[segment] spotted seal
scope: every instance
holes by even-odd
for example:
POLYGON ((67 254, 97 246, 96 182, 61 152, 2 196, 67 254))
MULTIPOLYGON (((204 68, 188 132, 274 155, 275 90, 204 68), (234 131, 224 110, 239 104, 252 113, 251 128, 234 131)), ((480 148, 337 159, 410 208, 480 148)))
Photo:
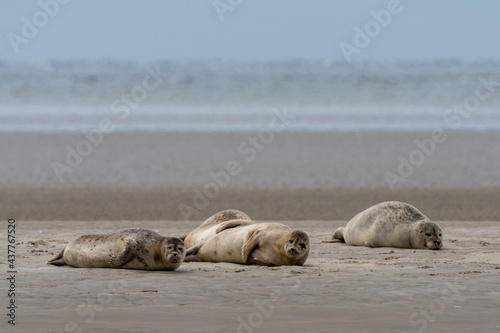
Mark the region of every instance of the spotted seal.
POLYGON ((342 241, 350 245, 374 247, 389 247, 419 249, 428 249, 437 250, 441 248, 443 244, 443 240, 442 231, 438 224, 432 221, 416 208, 406 203, 394 201, 380 203, 371 207, 358 214, 349 221, 345 227, 339 228, 333 233, 332 240, 342 241))
POLYGON ((153 231, 145 229, 128 229, 119 232, 105 235, 84 235, 69 243, 53 258, 46 263, 60 266, 65 265, 83 268, 116 268, 150 270, 176 270, 184 260, 185 256, 185 246, 182 240, 172 237, 164 237, 153 231))

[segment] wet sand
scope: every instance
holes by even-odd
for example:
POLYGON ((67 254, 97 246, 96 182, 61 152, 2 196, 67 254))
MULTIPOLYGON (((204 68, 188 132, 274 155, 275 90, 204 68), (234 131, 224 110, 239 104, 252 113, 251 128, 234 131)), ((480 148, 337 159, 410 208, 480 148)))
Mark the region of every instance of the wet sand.
POLYGON ((187 189, 198 188, 201 192, 209 183, 217 183, 221 189, 265 190, 274 189, 376 189, 391 190, 418 189, 500 189, 500 132, 447 132, 445 142, 431 144, 432 132, 366 132, 278 132, 269 140, 261 141, 257 132, 224 133, 118 132, 104 135, 99 145, 90 144, 87 138, 81 133, 38 134, 34 133, 0 133, 1 171, 0 188, 121 188, 142 189, 149 188, 187 189), (392 189, 385 173, 391 173, 402 178, 393 182, 392 189), (233 171, 228 181, 222 174, 227 171, 230 161, 229 169, 233 171), (426 154, 415 142, 426 142, 426 154), (414 164, 400 167, 402 160, 414 164), (81 153, 78 159, 71 151, 81 153))
POLYGON ((202 220, 221 210, 232 208, 246 212, 255 219, 290 220, 348 220, 361 211, 379 202, 395 200, 411 203, 432 219, 469 221, 473 220, 500 221, 500 210, 496 208, 500 200, 500 190, 490 189, 433 189, 427 190, 419 189, 399 190, 393 193, 389 190, 369 189, 267 190, 254 190, 232 189, 223 190, 216 198, 208 200, 206 206, 197 206, 193 201, 196 196, 195 189, 91 189, 8 189, 0 190, 0 212, 20 220, 65 220, 69 221, 94 220, 172 220, 176 221, 193 220, 202 220), (182 205, 186 205, 192 208, 187 214, 183 214, 182 205))
POLYGON ((259 136, 255 133, 179 133, 119 132, 106 135, 76 166, 67 163, 68 151, 77 149, 87 138, 81 133, 40 134, 32 133, 0 133, 0 210, 3 214, 23 220, 200 220, 220 210, 234 208, 248 212, 256 219, 297 220, 347 220, 360 211, 376 203, 388 200, 406 201, 416 206, 431 218, 439 220, 500 220, 497 204, 500 198, 500 132, 448 132, 446 142, 436 144, 435 148, 410 174, 402 167, 404 177, 391 186, 386 178, 387 172, 399 176, 400 160, 410 160, 410 156, 418 157, 415 140, 427 141, 432 133, 420 132, 373 132, 298 133, 290 132, 276 133, 272 141, 250 150, 249 138, 259 136), (53 163, 68 167, 57 175, 53 163))

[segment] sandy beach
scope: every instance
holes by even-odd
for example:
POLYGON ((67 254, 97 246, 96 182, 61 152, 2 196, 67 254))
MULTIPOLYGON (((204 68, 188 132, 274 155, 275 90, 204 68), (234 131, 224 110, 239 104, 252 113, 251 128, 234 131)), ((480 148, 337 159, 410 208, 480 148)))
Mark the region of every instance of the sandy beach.
POLYGON ((252 133, 112 133, 60 181, 50 165, 55 161, 64 163, 67 146, 76 147, 82 139, 82 134, 0 133, 1 160, 0 207, 4 221, 0 238, 1 244, 7 244, 7 219, 16 219, 15 278, 16 326, 8 325, 9 280, 7 250, 0 261, 2 273, 2 332, 366 332, 500 332, 499 308, 500 240, 500 214, 497 208, 500 195, 499 132, 449 133, 451 138, 392 191, 383 176, 386 171, 397 172, 399 155, 407 158, 415 148, 414 139, 426 139, 428 132, 348 132, 343 133, 281 133, 248 163, 245 154, 238 153, 238 147, 252 133), (67 242, 83 234, 112 232, 131 227, 144 227, 171 236, 178 236, 193 229, 214 212, 229 208, 240 209, 259 221, 278 221, 307 232, 311 238, 311 254, 304 267, 267 267, 187 262, 174 272, 159 272, 61 267, 44 264, 67 242), (343 244, 325 244, 335 229, 369 206, 387 200, 398 200, 413 204, 443 228, 445 245, 441 251, 354 247, 343 244), (225 169, 231 160, 237 161, 243 170, 206 202, 194 202, 196 195, 214 180, 211 175, 225 169), (186 217, 181 208, 183 204, 195 209, 186 217))
MULTIPOLYGON (((354 247, 343 244, 320 242, 330 238, 334 228, 344 225, 347 221, 284 221, 287 225, 307 231, 311 238, 311 253, 304 267, 278 267, 270 268, 221 263, 184 263, 176 272, 156 272, 104 269, 77 269, 66 266, 60 267, 45 264, 65 243, 80 235, 98 232, 105 233, 128 227, 145 227, 167 235, 179 235, 197 226, 199 222, 145 221, 18 221, 17 226, 17 323, 15 329, 2 320, 2 332, 201 332, 448 332, 496 332, 500 331, 498 278, 500 273, 500 243, 497 236, 500 230, 498 222, 473 222, 453 221, 439 222, 444 231, 445 245, 441 251, 354 247)), ((2 260, 0 267, 5 273, 7 264, 2 260)), ((6 238, 2 232, 1 240, 4 245, 6 238)))

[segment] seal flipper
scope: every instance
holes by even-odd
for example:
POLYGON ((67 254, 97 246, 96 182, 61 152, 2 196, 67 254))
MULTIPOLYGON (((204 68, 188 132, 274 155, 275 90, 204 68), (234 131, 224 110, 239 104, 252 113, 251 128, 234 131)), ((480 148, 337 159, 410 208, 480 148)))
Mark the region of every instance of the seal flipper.
POLYGON ((344 233, 344 227, 339 227, 334 233, 331 240, 337 240, 343 242, 345 242, 344 236, 343 231, 344 233))
POLYGON ((262 261, 258 259, 254 258, 255 263, 261 266, 265 266, 270 267, 279 266, 274 264, 268 259, 266 260, 268 261, 262 261))
POLYGON ((201 247, 202 247, 203 243, 202 245, 197 245, 192 247, 188 249, 187 249, 186 253, 186 257, 193 255, 196 255, 201 247))
POLYGON ((252 221, 240 220, 233 220, 231 221, 226 222, 219 224, 221 225, 217 228, 216 233, 217 234, 227 229, 254 224, 256 223, 252 221))
POLYGON ((184 234, 178 237, 180 239, 183 241, 185 240, 185 239, 189 234, 190 233, 185 233, 187 234, 184 234))
POLYGON ((47 261, 46 260, 46 264, 52 264, 57 266, 61 266, 66 265, 66 263, 63 258, 63 256, 66 246, 55 256, 55 257, 47 261))
POLYGON ((241 253, 242 259, 244 263, 249 263, 251 253, 259 246, 259 235, 260 233, 261 232, 257 231, 252 234, 244 245, 243 245, 241 253))
POLYGON ((202 262, 202 260, 195 255, 190 255, 192 256, 186 256, 184 260, 184 262, 202 262))
POLYGON ((117 268, 124 265, 132 260, 135 256, 132 250, 132 246, 128 244, 124 250, 112 256, 109 262, 111 266, 117 268))

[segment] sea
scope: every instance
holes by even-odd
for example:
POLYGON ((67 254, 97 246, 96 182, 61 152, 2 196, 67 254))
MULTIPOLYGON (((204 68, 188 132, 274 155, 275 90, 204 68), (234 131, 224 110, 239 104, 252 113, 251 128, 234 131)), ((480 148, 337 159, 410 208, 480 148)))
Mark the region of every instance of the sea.
POLYGON ((482 131, 500 129, 500 62, 492 61, 470 62, 455 60, 349 63, 344 62, 299 60, 252 62, 213 60, 165 60, 156 62, 59 60, 27 63, 12 61, 0 61, 0 132, 79 132, 99 128, 116 131, 196 131, 211 132, 234 131, 257 131, 268 126, 276 115, 285 113, 293 116, 286 126, 286 131, 424 131, 447 127, 459 130, 482 131))

